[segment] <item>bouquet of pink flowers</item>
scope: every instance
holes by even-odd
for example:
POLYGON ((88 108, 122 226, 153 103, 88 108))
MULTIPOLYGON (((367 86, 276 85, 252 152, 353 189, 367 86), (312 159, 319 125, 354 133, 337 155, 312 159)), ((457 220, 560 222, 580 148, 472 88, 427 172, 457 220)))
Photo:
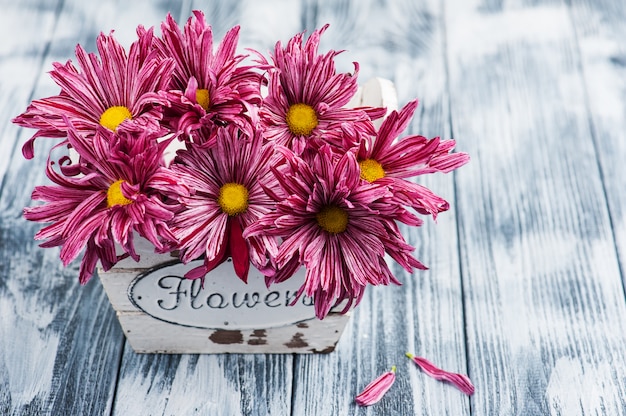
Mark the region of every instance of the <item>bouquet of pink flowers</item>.
POLYGON ((346 310, 359 302, 367 285, 399 284, 385 261, 386 254, 408 271, 424 269, 401 234, 398 222, 418 227, 423 222, 415 213, 434 216, 448 209, 448 202, 408 178, 430 173, 451 171, 469 161, 466 153, 452 153, 455 141, 412 136, 399 138, 417 108, 417 100, 388 115, 377 130, 372 121, 384 117, 385 108, 345 108, 357 91, 358 63, 354 63, 354 73, 337 73, 334 59, 339 52, 318 53, 319 41, 327 26, 313 32, 306 41, 301 32, 284 46, 278 41, 269 60, 255 50, 246 55, 237 54, 239 27, 230 29, 214 52, 212 31, 201 12, 195 11, 182 30, 170 15, 161 25, 161 36, 139 25, 136 40, 126 51, 110 34, 97 37, 98 54, 87 53, 79 44, 76 48, 76 63, 54 63, 51 76, 61 89, 60 94, 34 101, 13 122, 37 130, 22 148, 25 158, 34 157, 34 142, 39 136, 59 139, 48 156, 46 175, 55 184, 36 187, 31 198, 44 203, 24 210, 27 220, 49 223, 36 234, 43 248, 60 246, 60 258, 65 266, 82 255, 79 278, 83 285, 90 279, 98 262, 105 271, 125 257, 139 258, 132 239, 135 233, 150 241, 158 252, 178 251, 183 264, 202 257, 202 265, 187 272, 186 278, 199 279, 230 257, 237 276, 245 282, 251 264, 265 275, 267 285, 289 279, 301 266, 306 268, 306 279, 298 293, 314 298, 316 315, 323 319, 332 307, 345 301, 346 310), (52 160, 55 148, 68 147, 76 156, 52 160), (174 157, 166 157, 173 146, 178 148, 174 157))

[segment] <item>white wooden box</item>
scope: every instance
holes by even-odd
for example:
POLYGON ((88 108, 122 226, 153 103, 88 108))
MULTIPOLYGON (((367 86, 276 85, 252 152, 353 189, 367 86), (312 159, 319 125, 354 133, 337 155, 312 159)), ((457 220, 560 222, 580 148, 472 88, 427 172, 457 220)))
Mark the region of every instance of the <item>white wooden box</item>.
POLYGON ((350 316, 332 312, 323 320, 316 319, 311 299, 303 295, 294 306, 289 306, 304 279, 304 270, 287 281, 267 288, 262 274, 252 268, 246 285, 234 273, 231 262, 225 262, 206 276, 203 288, 199 280, 190 280, 183 277, 186 272, 201 263, 197 261, 184 265, 171 255, 158 255, 151 252, 152 248, 147 241, 138 238, 137 249, 141 254, 141 262, 125 259, 107 272, 99 270, 98 274, 110 301, 115 310, 126 337, 133 349, 140 353, 325 353, 333 351, 350 316))

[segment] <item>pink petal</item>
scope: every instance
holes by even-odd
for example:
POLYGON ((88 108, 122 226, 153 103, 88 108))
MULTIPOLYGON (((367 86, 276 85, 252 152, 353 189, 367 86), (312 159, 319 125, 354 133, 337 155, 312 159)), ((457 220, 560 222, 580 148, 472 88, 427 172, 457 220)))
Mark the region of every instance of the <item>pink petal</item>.
POLYGON ((184 276, 185 278, 193 280, 200 278, 204 279, 204 278, 208 272, 207 268, 204 264, 202 265, 197 267, 193 269, 188 271, 184 276))
POLYGON ((250 265, 249 249, 245 239, 243 238, 242 233, 241 225, 238 218, 234 218, 230 220, 230 234, 228 242, 234 268, 237 275, 244 283, 247 283, 248 274, 250 265))
POLYGON ((417 364, 426 374, 438 380, 445 381, 452 383, 464 393, 471 396, 475 390, 474 386, 471 381, 466 375, 448 372, 438 368, 433 364, 424 358, 420 357, 417 357, 410 353, 406 353, 407 357, 417 364))
POLYGON ((365 388, 355 399, 356 403, 361 406, 368 406, 376 403, 380 400, 393 384, 396 377, 395 373, 396 371, 396 367, 392 365, 391 371, 384 373, 370 383, 365 388))

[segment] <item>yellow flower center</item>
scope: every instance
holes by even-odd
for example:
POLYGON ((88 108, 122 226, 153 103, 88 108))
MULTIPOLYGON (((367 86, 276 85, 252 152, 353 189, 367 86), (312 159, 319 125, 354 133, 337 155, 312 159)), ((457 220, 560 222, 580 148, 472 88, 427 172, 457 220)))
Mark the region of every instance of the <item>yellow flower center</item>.
POLYGON ((119 205, 120 206, 131 204, 133 201, 129 199, 124 196, 121 189, 121 186, 125 181, 121 179, 111 184, 107 191, 107 204, 108 208, 119 205))
POLYGON ((286 115, 286 122, 292 134, 305 136, 309 135, 318 124, 317 116, 315 110, 307 104, 300 103, 298 104, 291 105, 286 115))
POLYGON ((330 205, 325 207, 316 215, 316 219, 320 227, 329 233, 336 234, 344 232, 346 230, 348 223, 348 213, 343 209, 334 205, 330 205))
POLYGON ((221 187, 218 199, 218 203, 222 210, 230 216, 235 216, 246 211, 248 207, 248 198, 249 194, 247 188, 241 184, 233 183, 226 183, 221 187))
POLYGON ((113 106, 104 111, 99 120, 100 125, 114 132, 122 122, 127 119, 132 119, 132 115, 130 111, 127 107, 123 106, 113 106))
POLYGON ((380 163, 373 159, 367 159, 359 161, 360 171, 360 177, 370 183, 382 178, 385 177, 385 171, 380 163))
POLYGON ((196 94, 196 100, 199 105, 205 110, 208 110, 210 103, 209 91, 206 89, 197 89, 196 94))

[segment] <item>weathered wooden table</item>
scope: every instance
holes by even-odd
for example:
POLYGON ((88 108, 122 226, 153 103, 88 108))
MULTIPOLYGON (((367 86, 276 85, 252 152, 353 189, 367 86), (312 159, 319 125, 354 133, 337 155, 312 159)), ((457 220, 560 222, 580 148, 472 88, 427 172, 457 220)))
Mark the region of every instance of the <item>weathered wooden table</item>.
POLYGON ((357 414, 404 415, 533 415, 626 414, 626 303, 623 284, 626 250, 626 4, 621 0, 543 0, 510 2, 469 0, 337 1, 162 1, 0 0, 0 414, 15 415, 240 415, 334 415, 357 414), (77 42, 93 51, 96 34, 114 29, 117 38, 129 44, 137 24, 157 25, 169 10, 180 23, 196 8, 204 10, 219 37, 234 24, 242 24, 240 45, 268 51, 277 39, 285 41, 297 32, 330 23, 321 48, 347 49, 338 60, 348 68, 351 61, 360 61, 362 81, 378 75, 395 81, 401 105, 416 96, 422 101, 409 133, 456 138, 458 150, 470 152, 473 161, 454 174, 429 177, 424 183, 451 201, 452 209, 439 217, 439 222, 406 232, 430 270, 409 275, 398 267, 394 270, 403 287, 370 288, 334 352, 326 355, 136 355, 126 343, 114 314, 97 278, 81 288, 77 280, 77 265, 62 270, 57 251, 40 249, 32 238, 40 225, 26 222, 21 214, 35 184, 44 184, 45 151, 39 150, 36 161, 24 161, 19 150, 31 133, 9 123, 32 99, 58 93, 47 74, 52 62, 70 59, 77 42), (477 387, 471 399, 452 387, 425 376, 403 356, 407 350, 426 357, 445 368, 468 373, 477 387), (379 404, 359 409, 352 400, 365 384, 395 363, 398 367, 397 383, 379 404))

